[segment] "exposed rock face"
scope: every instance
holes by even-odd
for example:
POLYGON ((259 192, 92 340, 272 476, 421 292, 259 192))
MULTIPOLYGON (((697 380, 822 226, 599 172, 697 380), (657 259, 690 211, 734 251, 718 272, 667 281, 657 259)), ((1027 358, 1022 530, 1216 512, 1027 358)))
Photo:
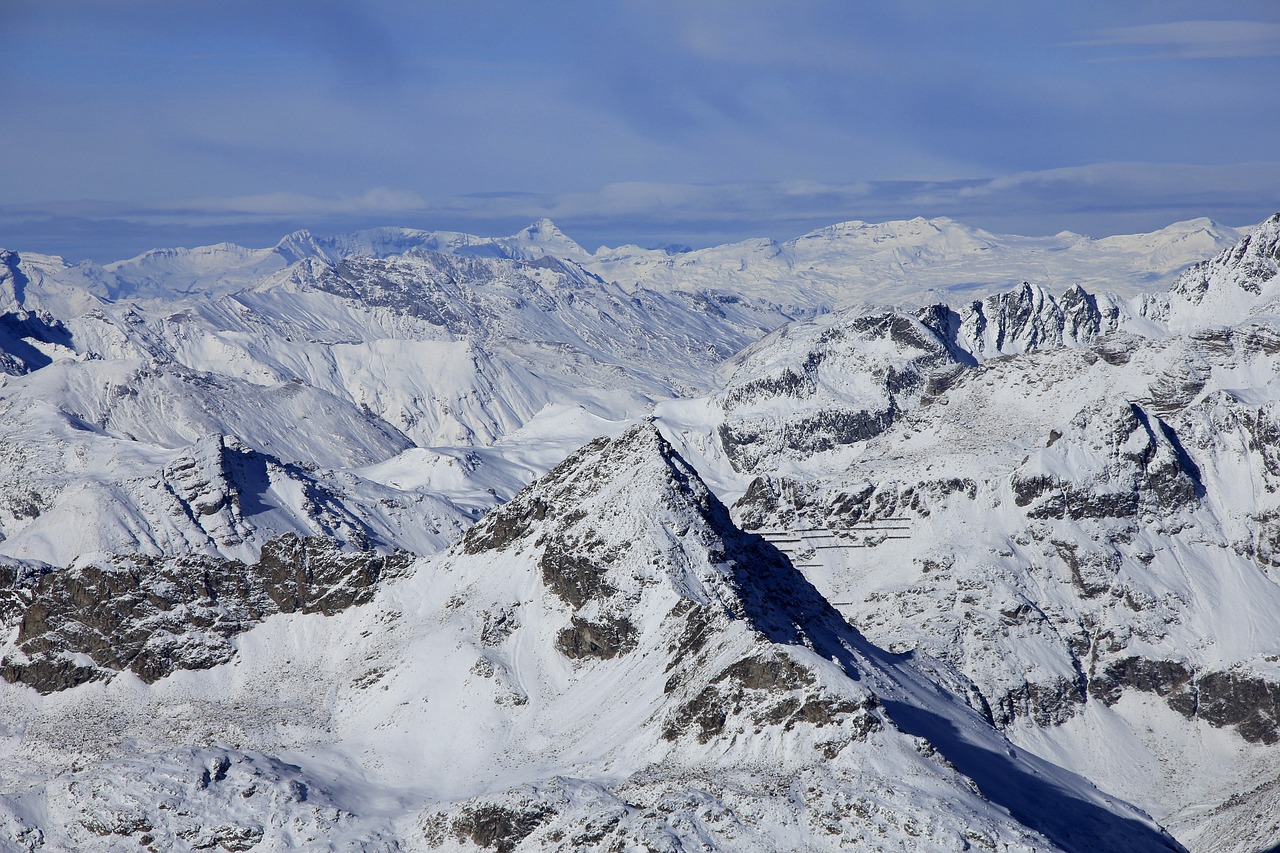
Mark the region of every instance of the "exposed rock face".
POLYGON ((1083 344, 1110 333, 1116 329, 1120 318, 1120 309, 1111 298, 1103 299, 1087 292, 1077 284, 1066 290, 1057 302, 1064 316, 1063 341, 1083 344))
POLYGON ((536 804, 524 809, 515 809, 492 803, 465 807, 450 821, 442 821, 437 825, 432 825, 428 840, 435 847, 444 839, 437 833, 446 826, 459 841, 469 841, 479 847, 494 850, 498 853, 512 853, 520 843, 549 818, 555 814, 554 810, 544 805, 536 804))
POLYGON ((1248 469, 1262 491, 1258 496, 1260 508, 1274 503, 1272 496, 1280 494, 1280 402, 1269 401, 1254 405, 1229 392, 1218 391, 1208 395, 1188 413, 1188 441, 1201 453, 1216 455, 1227 453, 1242 455, 1248 462, 1248 469))
POLYGON ((258 562, 251 564, 194 555, 168 558, 122 557, 75 566, 45 574, 35 586, 21 617, 15 650, 0 663, 0 673, 7 681, 27 684, 44 693, 62 690, 128 670, 149 683, 180 669, 205 669, 227 661, 235 654, 234 637, 274 613, 332 613, 369 600, 379 579, 402 570, 408 563, 407 555, 382 556, 373 552, 343 553, 332 540, 287 535, 267 543, 258 562))
MULTIPOLYGON (((0 314, 0 372, 15 376, 25 374, 51 364, 54 359, 49 352, 69 354, 73 353, 71 333, 61 321, 47 312, 39 310, 31 311, 19 310, 0 314)), ((14 268, 13 273, 21 275, 21 271, 14 268)))
POLYGON ((571 627, 563 630, 558 636, 556 646, 561 653, 570 658, 590 658, 609 659, 628 652, 635 647, 637 630, 627 618, 612 618, 600 623, 593 623, 574 616, 571 627))
POLYGON ((1100 410, 1083 410, 1072 420, 1066 433, 1023 463, 1010 480, 1016 505, 1026 508, 1028 518, 1128 518, 1142 511, 1169 512, 1192 504, 1204 490, 1198 469, 1185 451, 1173 429, 1135 404, 1120 403, 1100 410), (1080 463, 1091 458, 1097 461, 1087 468, 1080 463), (1071 471, 1069 476, 1051 472, 1071 471), (1081 445, 1093 452, 1083 453, 1081 445))
POLYGON ((671 717, 662 736, 672 741, 692 731, 701 744, 723 734, 731 722, 744 723, 758 730, 771 725, 790 730, 801 721, 819 728, 836 723, 859 740, 885 725, 877 711, 879 704, 873 695, 858 700, 830 695, 821 689, 814 674, 788 657, 765 653, 742 658, 721 671, 696 695, 682 704, 671 717))
POLYGON ((754 479, 732 508, 744 529, 791 530, 807 527, 823 529, 838 536, 840 540, 865 545, 883 544, 886 535, 895 535, 903 531, 867 529, 867 525, 891 525, 900 523, 888 521, 904 514, 925 518, 956 500, 973 501, 977 497, 978 481, 968 477, 948 477, 909 484, 893 482, 877 483, 848 483, 838 489, 822 490, 812 483, 785 477, 763 476, 754 479))
POLYGON ((801 483, 790 478, 765 475, 755 477, 733 508, 735 515, 743 529, 752 531, 764 528, 779 530, 791 529, 813 523, 808 510, 815 501, 813 485, 801 483))
POLYGON ((1154 660, 1138 657, 1128 657, 1109 663, 1103 672, 1094 675, 1089 687, 1091 695, 1108 704, 1118 701, 1124 689, 1129 688, 1162 696, 1170 707, 1189 719, 1200 719, 1218 727, 1233 727, 1246 741, 1270 744, 1280 742, 1280 684, 1256 675, 1234 672, 1194 672, 1184 663, 1178 661, 1154 660))
POLYGON ((735 465, 745 470, 752 470, 761 460, 761 456, 750 449, 763 445, 780 443, 782 448, 801 454, 808 454, 830 450, 840 446, 867 440, 885 431, 893 422, 897 410, 891 406, 879 411, 821 411, 790 421, 779 442, 776 428, 755 428, 745 425, 721 424, 718 429, 719 438, 735 465))
POLYGON ((1020 288, 1010 292, 995 294, 983 300, 972 302, 962 311, 958 338, 967 351, 979 357, 989 357, 1086 343, 1117 328, 1120 317, 1119 306, 1109 297, 1093 296, 1075 284, 1058 300, 1041 287, 1024 282, 1020 288))
POLYGON ((1191 680, 1192 674, 1185 664, 1175 661, 1159 661, 1133 656, 1111 661, 1103 671, 1096 673, 1090 682, 1090 694, 1110 705, 1119 700, 1124 688, 1128 687, 1166 697, 1181 689, 1191 680))
MULTIPOLYGON (((942 333, 911 314, 892 312, 879 314, 825 318, 791 336, 781 334, 745 351, 738 359, 739 365, 720 400, 726 416, 717 428, 722 447, 737 471, 754 471, 783 457, 802 457, 871 439, 887 430, 899 415, 924 395, 931 373, 956 364, 957 356, 942 333), (779 402, 787 401, 785 418, 778 418, 779 402)), ((945 324, 946 318, 929 316, 936 323, 945 324)))
POLYGON ((227 436, 204 436, 192 446, 190 451, 169 463, 156 480, 156 491, 173 497, 181 512, 185 515, 217 545, 228 548, 239 545, 252 535, 252 527, 243 518, 240 505, 244 469, 253 467, 255 460, 265 469, 267 460, 232 440, 229 446, 227 436))
POLYGON ((1264 287, 1275 279, 1280 270, 1280 214, 1275 214, 1260 225, 1258 229, 1212 259, 1197 264, 1182 274, 1173 285, 1170 292, 1194 304, 1202 304, 1211 292, 1225 297, 1239 291, 1252 296, 1260 295, 1264 287))
POLYGON ((1280 684, 1257 676, 1228 672, 1211 672, 1198 675, 1185 692, 1172 695, 1169 700, 1171 707, 1188 717, 1203 719, 1218 727, 1233 726, 1246 740, 1271 744, 1280 742, 1280 684))
POLYGON ((7 560, 0 560, 0 629, 6 630, 18 624, 30 604, 42 577, 52 571, 51 567, 19 561, 7 560))

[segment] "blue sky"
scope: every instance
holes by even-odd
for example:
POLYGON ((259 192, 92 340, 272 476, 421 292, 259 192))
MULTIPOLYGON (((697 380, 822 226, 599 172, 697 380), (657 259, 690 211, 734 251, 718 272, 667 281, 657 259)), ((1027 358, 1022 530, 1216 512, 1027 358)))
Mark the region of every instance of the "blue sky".
POLYGON ((327 233, 383 223, 504 234, 546 215, 583 244, 708 244, 752 236, 789 237, 834 221, 945 215, 1000 232, 1041 234, 1069 229, 1096 235, 1145 230, 1202 214, 1240 226, 1280 209, 1280 4, 1274 1, 914 0, 910 2, 709 0, 507 2, 154 0, 5 0, 6 49, 0 53, 0 246, 109 261, 154 246, 231 241, 264 246, 297 227, 327 233))

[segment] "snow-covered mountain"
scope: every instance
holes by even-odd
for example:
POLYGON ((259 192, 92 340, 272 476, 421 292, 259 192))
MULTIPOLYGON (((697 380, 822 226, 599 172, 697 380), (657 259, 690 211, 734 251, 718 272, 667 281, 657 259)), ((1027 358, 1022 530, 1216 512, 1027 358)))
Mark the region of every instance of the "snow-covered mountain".
MULTIPOLYGON (((725 495, 738 494, 733 514, 747 529, 768 531, 866 636, 892 650, 916 650, 947 661, 968 676, 994 723, 1016 740, 1130 798, 1208 849, 1249 850, 1267 836, 1250 829, 1215 837, 1201 825, 1213 813, 1241 814, 1270 795, 1280 731, 1280 576, 1275 575, 1276 464, 1280 332, 1269 306, 1280 253, 1275 216, 1237 246, 1182 275, 1166 299, 1184 333, 1136 334, 1121 327, 1149 328, 1150 317, 1118 317, 1087 335, 1015 341, 1010 354, 988 350, 992 336, 955 335, 967 321, 941 307, 911 312, 835 314, 782 329, 733 359, 723 391, 703 399, 660 404, 659 419, 725 495)), ((1035 318, 1062 314, 1026 297, 1017 299, 1035 318)))
MULTIPOLYGON (((127 676, 58 693, 42 708, 6 692, 6 719, 27 731, 13 758, 25 762, 27 790, 0 798, 10 836, 66 847, 191 846, 206 838, 233 850, 341 843, 355 849, 677 848, 696 842, 733 850, 845 849, 849 846, 1012 850, 1179 849, 1148 817, 1009 743, 971 708, 900 659, 870 646, 772 545, 733 526, 726 509, 651 425, 639 425, 618 438, 589 444, 472 529, 454 549, 381 588, 367 605, 357 595, 333 602, 332 616, 276 616, 246 634, 229 662, 225 645, 206 643, 194 659, 186 653, 195 638, 217 631, 192 620, 176 664, 208 671, 158 679, 157 661, 172 668, 175 626, 138 607, 119 630, 143 645, 127 676), (151 705, 169 707, 185 694, 188 719, 211 729, 197 748, 151 752, 171 737, 175 719, 132 716, 114 729, 89 722, 70 743, 63 724, 91 703, 112 717, 151 705), (225 744, 228 739, 332 757, 287 762, 225 744), (392 802, 371 809, 375 791, 398 792, 392 802), (325 764, 336 759, 350 763, 336 778, 325 764), (219 683, 217 693, 200 695, 201 682, 219 683)), ((3 671, 30 673, 29 648, 61 630, 60 648, 124 669, 119 645, 100 655, 102 620, 64 585, 100 576, 83 569, 74 581, 41 581, 3 671)), ((280 572, 259 569, 242 576, 250 609, 259 582, 270 601, 280 572)), ((179 576, 175 566, 134 568, 144 583, 179 576)), ((279 564, 274 549, 262 565, 279 564)))
POLYGON ((1107 291, 1129 296, 1167 286, 1181 270, 1238 241, 1244 232, 1204 219, 1178 223, 1154 233, 1094 239, 1069 232, 1038 238, 994 234, 944 218, 872 224, 855 220, 830 226, 784 242, 762 239, 676 254, 630 246, 599 250, 583 265, 607 280, 657 289, 724 288, 790 305, 841 309, 864 301, 882 304, 919 303, 942 294, 983 296, 1027 281, 1057 293, 1077 284, 1092 292, 1107 291))
POLYGON ((584 261, 591 255, 565 234, 550 219, 540 219, 510 237, 482 237, 459 232, 425 231, 403 228, 379 228, 330 237, 317 237, 306 231, 296 232, 284 238, 273 250, 290 262, 311 257, 322 258, 335 262, 348 257, 388 258, 414 250, 423 250, 469 257, 534 261, 549 257, 571 261, 584 261))
POLYGON ((11 254, 0 292, 13 306, 0 320, 0 366, 8 375, 0 388, 3 500, 0 505, 0 554, 59 565, 96 552, 164 555, 189 549, 249 561, 264 542, 281 534, 334 535, 356 546, 434 551, 499 498, 508 497, 582 438, 576 431, 549 442, 552 456, 529 467, 514 457, 546 457, 516 435, 521 430, 559 430, 576 421, 588 438, 601 417, 617 421, 645 414, 656 400, 705 389, 713 365, 789 317, 774 306, 716 293, 625 292, 561 261, 471 258, 416 249, 391 258, 305 259, 255 279, 243 290, 194 298, 184 289, 167 300, 118 301, 102 288, 84 286, 84 269, 41 257, 32 265, 11 254), (191 492, 226 495, 223 513, 188 510, 191 492), (489 457, 477 451, 506 436, 515 444, 489 457), (412 473, 425 464, 434 476, 412 473))
POLYGON ((1128 238, 1009 238, 942 220, 836 225, 786 243, 759 242, 684 253, 629 248, 588 253, 545 220, 505 239, 388 228, 328 239, 297 232, 270 249, 159 250, 103 267, 11 252, 0 255, 0 777, 0 849, 729 850, 1179 850, 1261 853, 1280 839, 1280 384, 1280 216, 1239 232, 1199 220, 1128 238))
POLYGON ((728 292, 806 312, 848 307, 865 301, 884 305, 927 300, 930 293, 984 296, 1026 281, 1058 293, 1076 284, 1091 292, 1107 291, 1127 297, 1166 288, 1180 272, 1240 240, 1249 232, 1203 218, 1181 222, 1152 233, 1094 238, 1068 232, 1046 237, 998 235, 945 218, 882 222, 845 221, 786 241, 763 238, 694 250, 624 246, 587 251, 545 218, 508 237, 486 237, 457 232, 384 227, 328 237, 301 231, 285 236, 275 247, 250 249, 228 243, 192 248, 159 249, 101 266, 87 262, 63 269, 61 259, 23 255, 28 264, 54 270, 54 276, 116 299, 172 299, 176 295, 223 295, 241 290, 300 261, 310 259, 335 264, 347 258, 392 258, 419 251, 483 259, 501 259, 530 262, 553 258, 629 290, 728 292))

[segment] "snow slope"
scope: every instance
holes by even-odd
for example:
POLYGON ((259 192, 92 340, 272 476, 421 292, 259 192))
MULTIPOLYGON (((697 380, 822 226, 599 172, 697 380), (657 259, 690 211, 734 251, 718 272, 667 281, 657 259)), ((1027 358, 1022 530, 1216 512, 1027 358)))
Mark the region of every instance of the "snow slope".
POLYGON ((607 280, 656 289, 726 289, 794 306, 841 308, 865 301, 883 305, 921 302, 943 294, 983 296, 1028 282, 1059 293, 1077 284, 1092 292, 1105 291, 1129 296, 1166 287, 1181 270, 1236 242, 1245 232, 1203 219, 1177 223, 1155 233, 1094 239, 1067 232, 1043 238, 997 235, 944 218, 878 223, 852 221, 830 226, 784 242, 761 239, 675 254, 631 246, 598 250, 584 266, 607 280))
POLYGON ((1195 851, 1256 853, 1274 844, 1280 711, 1280 460, 1279 216, 1243 233, 1201 221, 1116 239, 1000 237, 944 220, 836 225, 786 243, 759 241, 682 254, 627 248, 586 253, 546 220, 505 239, 389 228, 326 239, 300 232, 263 251, 225 245, 155 252, 105 267, 6 252, 0 258, 0 676, 0 835, 18 849, 1008 849, 1015 850, 1182 849, 1157 821, 1195 851))
MULTIPOLYGON (((1280 741, 1280 577, 1275 571, 1277 491, 1280 332, 1269 306, 1279 258, 1274 217, 1238 245, 1184 274, 1168 297, 1170 326, 1149 337, 1122 330, 1120 314, 1110 331, 1035 342, 1015 333, 1010 351, 987 352, 992 336, 965 335, 966 321, 944 308, 879 313, 845 312, 789 326, 748 349, 729 364, 724 390, 704 399, 660 403, 657 420, 723 494, 736 496, 735 519, 778 540, 822 592, 876 643, 946 661, 970 679, 992 721, 1021 743, 1135 801, 1210 849, 1251 850, 1246 834, 1229 843, 1200 830, 1206 813, 1239 815, 1239 803, 1252 802, 1268 821, 1277 817, 1265 783, 1275 776, 1274 744, 1280 741)), ((1044 329, 1034 318, 1061 315, 1029 298, 1021 330, 1044 329)))
POLYGON ((25 789, 0 798, 11 836, 67 847, 192 849, 210 839, 230 849, 476 849, 683 848, 693 844, 736 850, 898 849, 1180 850, 1145 816, 1072 775, 1017 749, 943 686, 863 640, 771 545, 732 526, 726 509, 649 424, 587 446, 474 528, 451 552, 418 564, 412 576, 386 585, 373 601, 329 616, 276 616, 241 637, 235 661, 145 684, 127 675, 36 700, 29 693, 4 692, 5 718, 25 733, 9 757, 24 764, 25 789), (97 708, 72 743, 66 724, 97 708), (145 710, 182 708, 180 717, 145 710))
MULTIPOLYGON (((333 264, 352 257, 387 259, 419 250, 474 258, 533 262, 553 257, 630 290, 727 292, 789 306, 792 311, 826 310, 868 301, 883 305, 919 301, 932 292, 982 296, 1028 282, 1058 293, 1077 283, 1090 292, 1107 291, 1127 297, 1166 288, 1178 273, 1242 239, 1250 229, 1232 228, 1204 218, 1175 223, 1153 233, 1092 238, 1068 232, 1046 237, 997 235, 945 218, 911 220, 870 223, 855 220, 832 225, 786 241, 763 238, 684 252, 627 245, 588 252, 545 218, 508 237, 485 237, 456 232, 387 227, 325 237, 302 230, 286 236, 274 247, 253 250, 227 243, 195 248, 158 249, 101 267, 87 262, 57 275, 91 284, 98 295, 119 299, 170 299, 176 294, 224 295, 244 288, 301 260, 318 260, 333 264)), ((61 259, 49 258, 42 263, 56 270, 61 259)))

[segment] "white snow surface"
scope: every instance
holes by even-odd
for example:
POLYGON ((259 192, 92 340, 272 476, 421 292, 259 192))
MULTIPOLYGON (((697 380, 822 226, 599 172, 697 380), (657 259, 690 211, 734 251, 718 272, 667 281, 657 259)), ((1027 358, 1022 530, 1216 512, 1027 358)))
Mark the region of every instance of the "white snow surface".
MULTIPOLYGON (((264 543, 283 534, 325 537, 348 549, 419 554, 407 576, 380 580, 372 601, 328 615, 283 612, 242 627, 231 662, 144 682, 130 672, 49 693, 0 682, 0 849, 663 850, 1163 850, 1257 853, 1275 844, 1280 696, 1280 215, 1247 230, 1194 219, 1145 236, 1010 238, 944 220, 839 224, 784 243, 762 240, 678 254, 627 247, 586 252, 547 220, 503 238, 385 228, 325 239, 301 231, 264 250, 227 245, 156 251, 103 267, 14 252, 0 254, 0 549, 1 675, 30 652, 43 616, 27 606, 65 568, 125 554, 256 559, 264 543)), ((93 642, 61 652, 67 665, 95 665, 93 642)))
POLYGON ((696 842, 733 850, 898 849, 1078 850, 1080 843, 1140 850, 1175 849, 1148 818, 1072 775, 1015 748, 966 706, 909 666, 869 646, 785 563, 728 524, 727 513, 652 427, 642 424, 615 440, 594 443, 497 511, 449 553, 419 563, 412 577, 386 587, 373 603, 330 617, 275 617, 241 638, 237 661, 205 672, 178 674, 149 686, 128 676, 39 699, 11 690, 0 696, 10 728, 6 777, 22 787, 0 798, 0 812, 14 838, 54 847, 151 845, 193 850, 206 841, 252 840, 247 849, 468 849, 511 841, 540 850, 608 846, 678 849, 696 842), (579 558, 575 545, 614 557, 595 588, 583 598, 547 574, 547 561, 579 558), (616 654, 565 655, 566 635, 589 626, 624 624, 631 633, 616 654), (724 692, 726 717, 689 719, 724 692))
POLYGON ((1154 233, 1096 238, 1065 232, 1049 237, 997 235, 945 218, 884 222, 845 221, 786 241, 759 239, 676 254, 633 246, 599 250, 584 265, 609 281, 658 289, 729 289, 791 305, 843 308, 863 301, 884 304, 917 303, 950 295, 956 298, 981 297, 1028 281, 1058 293, 1077 283, 1092 292, 1107 291, 1129 296, 1165 287, 1185 268, 1236 242, 1246 232, 1205 219, 1180 222, 1154 233))

